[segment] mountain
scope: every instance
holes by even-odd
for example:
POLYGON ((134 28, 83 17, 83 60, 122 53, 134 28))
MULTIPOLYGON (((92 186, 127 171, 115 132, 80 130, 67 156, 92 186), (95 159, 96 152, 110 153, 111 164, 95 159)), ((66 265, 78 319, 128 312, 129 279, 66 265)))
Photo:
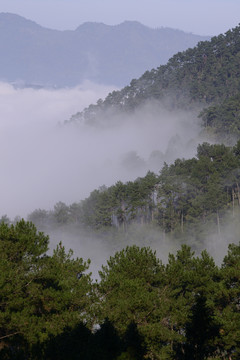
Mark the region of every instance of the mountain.
POLYGON ((234 142, 240 138, 240 74, 239 70, 240 48, 240 25, 225 33, 214 37, 209 41, 200 41, 197 46, 178 53, 169 59, 166 65, 145 72, 140 78, 132 80, 129 85, 118 91, 113 91, 103 100, 99 100, 97 104, 91 105, 83 111, 72 116, 70 122, 83 121, 90 124, 95 124, 112 120, 115 114, 129 114, 138 109, 151 100, 163 103, 169 110, 176 109, 187 110, 192 109, 203 110, 199 115, 203 120, 203 126, 220 140, 232 143, 231 139, 234 135, 234 142))
MULTIPOLYGON (((178 158, 170 165, 164 164, 159 175, 150 172, 144 177, 138 177, 135 181, 119 182, 108 188, 101 188, 92 192, 88 198, 73 207, 65 208, 66 213, 74 220, 79 215, 79 223, 92 228, 102 228, 113 227, 125 230, 132 224, 158 225, 160 231, 178 239, 192 241, 197 249, 198 241, 202 245, 209 234, 216 234, 220 238, 224 232, 223 238, 239 241, 239 231, 238 218, 240 210, 240 95, 240 74, 239 70, 240 48, 240 25, 208 41, 200 42, 196 47, 176 54, 166 64, 145 73, 138 79, 133 79, 129 85, 118 91, 113 91, 104 99, 74 115, 69 121, 75 124, 82 123, 93 126, 105 125, 109 127, 114 120, 122 121, 131 114, 139 114, 146 104, 150 103, 149 110, 153 104, 160 104, 170 112, 181 113, 182 110, 190 110, 191 115, 196 108, 206 133, 210 135, 215 144, 211 145, 205 142, 198 146, 195 156, 187 160, 178 158)), ((140 128, 142 119, 137 117, 140 128)), ((194 126, 194 115, 191 122, 194 126)), ((161 121, 161 113, 157 119, 161 121)), ((159 135, 159 141, 164 138, 159 135)), ((150 117, 146 112, 145 117, 150 117)))
POLYGON ((88 22, 81 25, 74 31, 60 31, 44 28, 34 22, 10 13, 0 13, 0 45, 1 49, 0 68, 0 80, 15 82, 54 86, 74 86, 86 80, 101 83, 119 86, 124 86, 133 78, 138 77, 146 70, 166 63, 169 58, 175 53, 193 46, 200 41, 210 38, 168 28, 151 29, 135 21, 127 21, 119 25, 111 26, 100 23, 94 23, 88 22))

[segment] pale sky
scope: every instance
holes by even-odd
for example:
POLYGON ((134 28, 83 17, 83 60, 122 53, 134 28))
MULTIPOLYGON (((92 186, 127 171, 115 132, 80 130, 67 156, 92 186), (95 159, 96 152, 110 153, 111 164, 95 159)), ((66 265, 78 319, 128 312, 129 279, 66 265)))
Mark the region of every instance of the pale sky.
POLYGON ((127 20, 135 20, 150 27, 169 27, 186 31, 202 35, 216 35, 223 33, 239 24, 240 20, 240 0, 135 0, 0 0, 0 12, 8 12, 20 15, 32 20, 45 27, 62 30, 73 30, 81 24, 88 21, 101 22, 110 25, 115 25, 127 20))

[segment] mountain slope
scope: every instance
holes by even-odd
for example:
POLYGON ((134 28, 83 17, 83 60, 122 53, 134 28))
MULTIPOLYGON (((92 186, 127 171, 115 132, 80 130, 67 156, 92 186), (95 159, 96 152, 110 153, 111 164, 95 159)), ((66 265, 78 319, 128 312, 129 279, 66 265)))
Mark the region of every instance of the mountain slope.
POLYGON ((192 109, 197 107, 205 109, 201 116, 209 120, 204 122, 208 126, 215 126, 214 131, 220 136, 224 129, 224 117, 218 121, 209 121, 212 109, 209 114, 207 108, 214 105, 220 106, 225 101, 234 102, 234 115, 230 106, 225 105, 224 112, 228 111, 228 127, 229 135, 237 130, 240 137, 240 123, 238 114, 240 110, 238 99, 240 90, 240 74, 239 70, 240 60, 240 25, 224 34, 214 37, 209 41, 200 42, 196 47, 176 54, 168 61, 168 63, 150 71, 146 71, 140 78, 132 80, 130 84, 119 91, 115 91, 109 94, 104 101, 100 100, 96 105, 91 105, 82 112, 72 117, 71 121, 84 121, 90 123, 95 123, 102 119, 112 118, 113 114, 118 112, 127 113, 134 111, 145 103, 150 100, 161 101, 170 109, 192 109), (235 123, 231 128, 231 122, 235 123))
POLYGON ((1 49, 0 68, 0 79, 7 81, 21 81, 29 83, 36 83, 44 85, 71 86, 78 84, 85 80, 90 80, 94 82, 122 86, 128 83, 132 78, 140 76, 144 71, 165 63, 176 52, 193 46, 198 42, 209 38, 181 32, 182 31, 165 28, 151 29, 137 22, 128 21, 116 26, 110 26, 98 23, 86 23, 81 25, 74 31, 61 31, 46 29, 29 20, 13 14, 0 13, 0 45, 1 49))
MULTIPOLYGON (((139 177, 134 181, 123 182, 119 181, 109 187, 103 186, 91 192, 88 198, 68 206, 60 201, 56 204, 53 211, 36 210, 30 214, 28 220, 32 221, 39 226, 53 226, 74 225, 89 229, 102 231, 106 237, 108 230, 114 229, 134 237, 134 241, 139 242, 143 236, 144 242, 151 242, 154 230, 159 245, 159 239, 168 235, 168 240, 173 239, 180 243, 182 241, 192 243, 196 249, 201 248, 206 240, 212 242, 211 236, 217 234, 219 240, 224 239, 239 242, 240 187, 240 141, 233 147, 228 147, 222 144, 211 145, 207 143, 198 146, 197 155, 189 160, 177 159, 170 166, 165 163, 158 175, 150 171, 143 177, 139 177), (135 229, 135 233, 131 231, 131 226, 141 225, 139 232, 135 229)), ((113 242, 113 234, 110 230, 109 235, 110 243, 113 242)))

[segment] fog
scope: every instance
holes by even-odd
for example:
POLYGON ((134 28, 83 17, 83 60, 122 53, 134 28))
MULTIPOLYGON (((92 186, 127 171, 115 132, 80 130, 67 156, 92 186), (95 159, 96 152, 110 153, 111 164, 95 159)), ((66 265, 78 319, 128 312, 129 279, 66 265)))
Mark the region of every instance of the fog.
MULTIPOLYGON (((60 241, 65 247, 66 251, 73 249, 75 257, 82 257, 85 261, 90 258, 91 262, 89 270, 92 274, 92 278, 99 280, 98 270, 101 270, 102 265, 106 265, 110 257, 128 246, 136 245, 140 247, 149 247, 154 251, 156 251, 156 255, 164 264, 168 263, 169 254, 176 254, 181 247, 182 240, 164 234, 159 227, 147 224, 145 225, 133 224, 128 226, 127 232, 118 231, 113 229, 111 232, 99 234, 82 229, 78 226, 72 225, 65 225, 48 231, 50 238, 50 253, 60 241)), ((239 237, 240 225, 237 217, 234 217, 230 211, 227 211, 221 220, 220 227, 220 233, 216 224, 211 224, 205 225, 205 234, 203 234, 199 240, 199 234, 188 236, 184 239, 184 243, 190 245, 196 256, 201 256, 201 251, 206 250, 213 258, 217 266, 221 266, 223 259, 227 254, 229 244, 234 243, 239 244, 239 237)))
MULTIPOLYGON (((64 125, 64 121, 69 119, 74 114, 107 95, 113 88, 98 86, 87 82, 78 87, 70 89, 48 89, 16 88, 9 84, 1 83, 0 88, 1 101, 0 106, 0 147, 1 159, 0 216, 5 214, 12 219, 17 216, 26 217, 36 209, 51 210, 57 202, 61 201, 69 205, 89 196, 90 192, 103 185, 110 186, 119 180, 125 181, 134 180, 139 176, 144 176, 149 169, 159 173, 164 161, 171 162, 178 157, 191 157, 195 155, 200 133, 199 121, 193 112, 167 111, 162 104, 152 102, 145 105, 130 116, 119 114, 110 119, 101 119, 93 125, 82 123, 75 125, 64 125)), ((52 250, 61 240, 67 250, 73 248, 75 256, 92 259, 91 270, 95 279, 101 267, 112 254, 126 246, 136 243, 140 246, 150 246, 157 251, 159 258, 166 261, 169 252, 177 248, 156 230, 148 228, 130 227, 127 234, 111 233, 106 238, 85 231, 73 226, 67 226, 57 229, 47 229, 46 233, 50 234, 50 246, 52 250)))
MULTIPOLYGON (((104 97, 113 88, 98 86, 87 82, 73 89, 44 89, 20 88, 16 89, 11 84, 0 83, 0 146, 1 162, 0 213, 13 217, 17 215, 24 216, 36 208, 48 208, 61 199, 68 201, 79 199, 77 188, 71 189, 72 183, 77 183, 73 176, 78 176, 77 180, 80 180, 82 171, 79 167, 78 160, 82 156, 75 137, 73 144, 68 134, 64 135, 57 127, 57 122, 67 120, 73 113, 95 101, 100 97, 104 97), (71 171, 75 168, 74 174, 71 171)), ((78 185, 80 191, 81 181, 78 185)))
POLYGON ((196 153, 197 135, 199 131, 198 120, 194 118, 192 113, 182 112, 168 112, 159 104, 148 104, 131 116, 127 118, 118 113, 111 123, 99 124, 95 127, 84 124, 77 126, 59 126, 72 115, 90 104, 107 95, 111 88, 87 83, 72 89, 34 89, 30 88, 18 89, 9 84, 1 83, 0 88, 1 99, 0 106, 0 149, 1 159, 0 216, 6 214, 11 218, 17 216, 26 217, 29 213, 38 208, 50 210, 56 202, 61 201, 70 204, 85 198, 95 189, 103 185, 109 186, 120 180, 124 181, 133 180, 138 176, 144 176, 148 170, 160 171, 163 161, 172 161, 177 157, 185 157, 192 156, 196 153))
POLYGON ((75 257, 77 256, 83 258, 86 262, 87 258, 91 260, 89 270, 92 274, 92 279, 99 279, 98 271, 101 270, 102 265, 106 265, 110 257, 127 246, 136 245, 140 247, 151 247, 152 251, 156 251, 157 256, 163 263, 167 263, 169 253, 175 253, 179 248, 179 243, 172 241, 158 229, 150 225, 140 226, 136 224, 128 226, 128 230, 126 233, 114 231, 105 235, 92 232, 85 230, 73 225, 66 225, 55 229, 51 229, 48 233, 50 237, 50 254, 56 246, 60 242, 64 245, 66 252, 72 249, 75 257))
MULTIPOLYGON (((164 161, 171 163, 177 158, 189 158, 196 154, 197 145, 205 140, 201 134, 201 129, 197 115, 198 111, 169 111, 160 103, 148 102, 130 116, 119 114, 110 119, 102 119, 91 125, 83 122, 76 125, 63 125, 72 115, 107 95, 112 88, 95 85, 87 82, 75 88, 69 89, 47 89, 17 88, 5 83, 0 83, 0 150, 1 158, 0 217, 5 214, 13 220, 15 216, 26 217, 36 209, 51 210, 57 202, 62 201, 68 205, 88 197, 91 191, 103 185, 110 186, 119 180, 125 181, 134 180, 139 176, 144 176, 149 169, 157 173, 161 170, 164 161)), ((157 256, 166 263, 169 252, 175 252, 181 244, 171 241, 158 230, 151 227, 130 226, 126 234, 121 234, 114 230, 105 237, 91 233, 69 225, 55 230, 48 229, 51 250, 61 240, 67 249, 73 248, 75 256, 92 259, 91 271, 96 278, 97 272, 110 256, 127 245, 135 243, 140 246, 150 246, 157 251, 157 256)), ((220 264, 227 251, 227 244, 235 241, 238 228, 233 232, 233 224, 231 218, 227 222, 229 227, 224 226, 220 235, 215 228, 209 229, 208 234, 202 241, 202 248, 198 248, 199 252, 205 247, 220 264)), ((196 239, 191 239, 189 244, 196 248, 196 239)))

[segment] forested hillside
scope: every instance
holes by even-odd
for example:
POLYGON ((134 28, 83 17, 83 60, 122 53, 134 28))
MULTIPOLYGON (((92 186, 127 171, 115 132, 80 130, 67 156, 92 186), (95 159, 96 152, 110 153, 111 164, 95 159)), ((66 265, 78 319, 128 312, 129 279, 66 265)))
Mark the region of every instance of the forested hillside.
POLYGON ((240 74, 239 70, 240 58, 240 26, 237 27, 223 34, 212 38, 211 41, 202 41, 194 48, 190 48, 183 52, 179 52, 170 59, 167 64, 146 72, 138 79, 132 80, 130 84, 119 91, 114 91, 107 96, 105 100, 99 100, 96 105, 91 105, 82 112, 71 117, 70 122, 84 121, 90 124, 96 124, 102 119, 110 121, 117 114, 131 113, 145 103, 151 100, 163 103, 169 109, 195 109, 197 106, 205 110, 199 115, 203 118, 203 126, 211 129, 211 133, 217 134, 218 138, 231 141, 231 137, 234 133, 235 139, 239 136, 239 110, 240 74))
MULTIPOLYGON (((129 226, 133 224, 146 225, 152 225, 159 233, 159 237, 165 234, 171 238, 180 241, 191 241, 196 248, 203 246, 203 242, 210 230, 215 232, 220 236, 230 218, 226 218, 227 213, 233 221, 238 219, 240 212, 240 141, 233 147, 228 147, 224 145, 211 145, 207 143, 198 146, 197 156, 191 159, 177 159, 174 163, 169 165, 165 164, 159 174, 148 172, 145 177, 124 183, 118 182, 109 188, 103 187, 93 191, 87 199, 74 203, 68 206, 61 202, 56 204, 53 211, 35 210, 29 215, 28 219, 46 230, 49 226, 61 226, 69 224, 74 224, 84 228, 106 233, 112 228, 119 232, 128 232, 129 226)), ((232 229, 232 235, 236 242, 239 235, 232 229)))
MULTIPOLYGON (((99 100, 97 105, 91 105, 81 113, 72 117, 71 122, 75 123, 83 121, 87 124, 111 123, 116 113, 122 115, 133 112, 149 100, 161 102, 170 109, 182 109, 201 108, 202 123, 212 140, 233 144, 232 146, 204 143, 198 146, 195 157, 188 159, 177 159, 171 164, 164 164, 163 169, 159 168, 159 174, 150 171, 146 176, 124 183, 120 181, 108 188, 103 186, 95 190, 84 200, 68 205, 61 202, 57 203, 52 211, 36 210, 29 215, 29 220, 40 226, 60 226, 64 224, 74 224, 91 230, 109 233, 109 229, 113 229, 117 232, 128 232, 130 225, 140 224, 154 226, 161 235, 184 242, 188 241, 197 248, 201 248, 210 230, 220 234, 229 222, 229 216, 236 225, 239 211, 240 198, 239 191, 239 142, 236 143, 240 132, 239 113, 240 79, 239 70, 240 42, 240 26, 208 41, 199 43, 197 47, 177 54, 169 60, 168 64, 145 74, 120 91, 113 91, 104 101, 99 100)), ((235 242, 239 234, 232 227, 232 238, 235 242)))

